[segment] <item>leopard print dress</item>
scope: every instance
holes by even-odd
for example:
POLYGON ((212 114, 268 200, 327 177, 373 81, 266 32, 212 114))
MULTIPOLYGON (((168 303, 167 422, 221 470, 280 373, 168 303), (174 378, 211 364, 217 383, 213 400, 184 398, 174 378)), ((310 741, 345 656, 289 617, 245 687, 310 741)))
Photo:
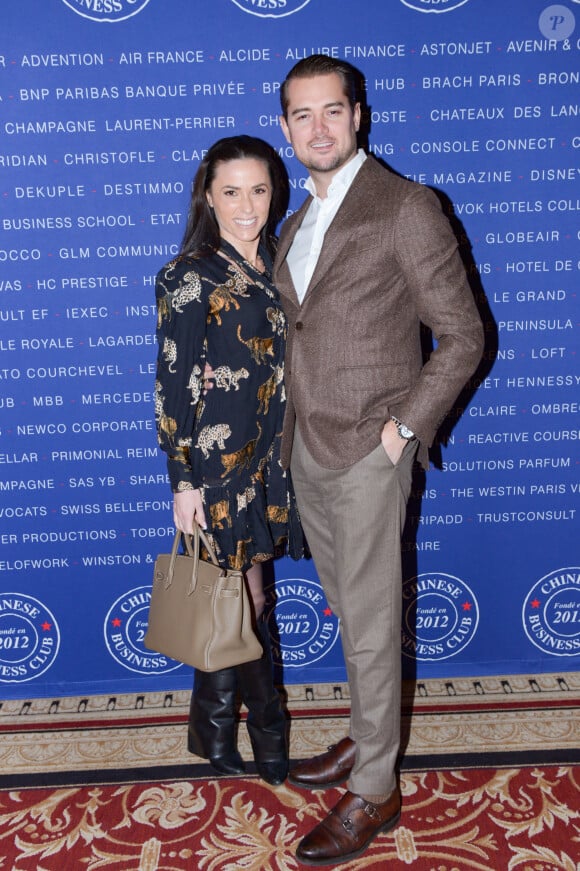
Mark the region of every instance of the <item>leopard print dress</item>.
MULTIPOLYGON (((293 543, 299 539, 299 522, 287 474, 280 465, 279 448, 285 400, 283 374, 286 322, 276 290, 269 279, 269 271, 259 273, 224 240, 220 253, 197 259, 181 256, 162 267, 156 279, 158 360, 155 388, 155 413, 159 446, 166 452, 169 477, 173 492, 200 487, 203 496, 208 532, 221 564, 243 570, 280 552, 290 538, 292 556, 299 556, 293 543), (203 373, 206 362, 212 366, 215 379, 213 388, 203 393, 203 373)), ((267 254, 259 250, 268 268, 267 254)))

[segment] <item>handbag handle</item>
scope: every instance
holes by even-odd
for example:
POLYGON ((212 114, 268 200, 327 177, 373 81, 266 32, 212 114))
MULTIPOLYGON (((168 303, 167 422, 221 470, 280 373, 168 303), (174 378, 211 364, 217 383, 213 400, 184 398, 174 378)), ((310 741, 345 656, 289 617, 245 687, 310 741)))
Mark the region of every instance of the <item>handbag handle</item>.
POLYGON ((165 586, 166 589, 172 584, 175 564, 181 539, 183 538, 188 556, 192 557, 194 561, 194 570, 192 573, 192 585, 190 591, 191 593, 195 589, 197 578, 197 568, 199 560, 200 542, 200 538, 204 545, 211 561, 216 567, 220 567, 214 550, 208 538, 197 522, 194 519, 194 531, 193 536, 187 533, 183 533, 177 529, 174 539, 170 556, 170 561, 165 586), (192 546, 192 536, 193 538, 193 549, 192 546))
POLYGON ((193 535, 194 543, 194 548, 192 553, 191 544, 191 535, 183 533, 183 537, 188 555, 194 557, 198 562, 199 558, 200 538, 203 543, 208 553, 210 560, 214 565, 219 567, 219 563, 215 554, 215 552, 208 538, 203 530, 195 520, 194 522, 194 531, 193 535))

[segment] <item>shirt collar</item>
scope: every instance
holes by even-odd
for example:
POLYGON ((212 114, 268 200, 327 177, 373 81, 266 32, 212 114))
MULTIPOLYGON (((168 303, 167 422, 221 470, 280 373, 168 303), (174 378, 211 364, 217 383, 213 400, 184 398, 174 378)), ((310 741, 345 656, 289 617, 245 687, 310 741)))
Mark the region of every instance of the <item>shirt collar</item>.
MULTIPOLYGON (((332 199, 336 196, 341 196, 349 188, 367 156, 363 149, 358 149, 356 155, 343 166, 334 176, 327 192, 327 199, 332 199)), ((305 187, 308 192, 315 199, 322 202, 317 195, 314 183, 310 175, 305 182, 305 187)))

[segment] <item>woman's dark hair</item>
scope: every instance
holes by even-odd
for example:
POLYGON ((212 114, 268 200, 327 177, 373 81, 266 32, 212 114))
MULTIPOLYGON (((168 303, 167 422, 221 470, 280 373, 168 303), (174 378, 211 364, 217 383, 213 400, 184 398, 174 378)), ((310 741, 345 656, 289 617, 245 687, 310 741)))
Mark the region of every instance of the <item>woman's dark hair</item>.
POLYGON ((282 83, 280 90, 280 99, 283 116, 287 121, 288 115, 288 85, 294 79, 321 76, 335 73, 340 77, 344 94, 352 109, 359 100, 358 94, 361 89, 360 76, 357 70, 345 61, 320 54, 314 54, 301 60, 293 66, 282 83))
POLYGON ((203 159, 195 176, 189 212, 180 253, 196 257, 208 256, 220 248, 220 232, 213 210, 208 204, 206 195, 215 177, 218 164, 240 159, 254 159, 264 162, 268 168, 272 189, 272 196, 267 223, 262 230, 260 240, 272 257, 274 253, 276 227, 284 216, 288 204, 289 194, 288 176, 283 161, 275 150, 264 140, 246 135, 240 135, 220 139, 212 145, 203 159))

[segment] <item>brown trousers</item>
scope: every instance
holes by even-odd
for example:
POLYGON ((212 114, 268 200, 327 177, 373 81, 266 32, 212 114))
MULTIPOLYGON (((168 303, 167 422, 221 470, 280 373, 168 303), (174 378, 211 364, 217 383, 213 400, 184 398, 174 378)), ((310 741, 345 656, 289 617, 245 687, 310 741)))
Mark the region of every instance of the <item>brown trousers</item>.
POLYGON ((307 451, 297 427, 295 433, 291 463, 291 472, 303 526, 328 603, 340 620, 342 643, 351 698, 350 737, 356 742, 357 755, 348 786, 356 794, 388 795, 396 786, 395 770, 400 741, 402 570, 401 563, 401 537, 411 485, 413 461, 418 442, 410 442, 395 467, 380 444, 371 454, 347 469, 331 470, 319 466, 307 451))

